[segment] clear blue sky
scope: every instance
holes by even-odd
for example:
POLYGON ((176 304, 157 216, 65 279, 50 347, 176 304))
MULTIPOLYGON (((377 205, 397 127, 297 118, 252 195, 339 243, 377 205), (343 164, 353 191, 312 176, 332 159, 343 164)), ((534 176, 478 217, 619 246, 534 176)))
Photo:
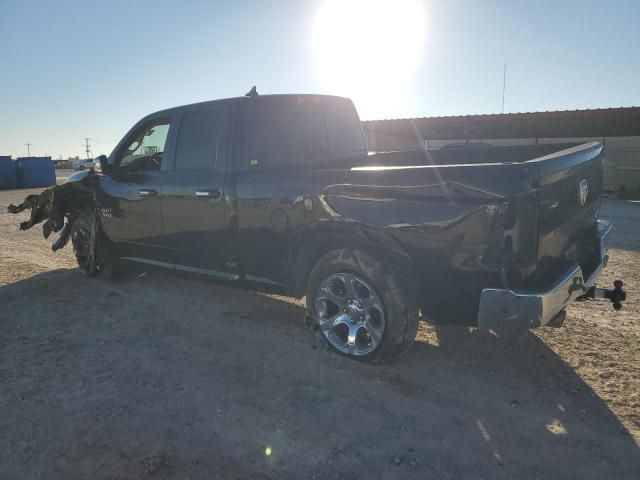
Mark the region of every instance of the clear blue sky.
MULTIPOLYGON (((419 0, 423 6, 423 42, 420 49, 408 48, 413 64, 409 78, 397 83, 386 65, 397 67, 396 55, 373 55, 367 45, 377 45, 372 38, 361 38, 367 66, 349 80, 318 61, 318 38, 313 33, 323 0, 259 1, 62 1, 0 0, 0 154, 26 155, 25 141, 32 142, 32 154, 83 155, 84 136, 92 138, 93 154, 108 153, 130 126, 146 113, 171 106, 244 94, 255 83, 261 93, 327 93, 354 97, 363 119, 501 112, 502 63, 508 63, 506 111, 510 112, 640 105, 640 0, 419 0)), ((374 26, 382 39, 398 35, 404 28, 389 14, 390 28, 374 26)))

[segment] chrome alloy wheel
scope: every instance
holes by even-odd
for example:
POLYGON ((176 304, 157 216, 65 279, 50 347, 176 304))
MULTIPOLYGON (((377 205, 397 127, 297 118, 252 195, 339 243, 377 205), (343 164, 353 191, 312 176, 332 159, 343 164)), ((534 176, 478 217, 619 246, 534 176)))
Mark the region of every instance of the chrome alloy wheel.
POLYGON ((317 290, 315 298, 315 309, 320 329, 331 345, 340 351, 349 355, 360 356, 370 353, 376 349, 382 341, 385 324, 384 310, 379 296, 369 284, 353 273, 334 273, 321 282, 317 290))

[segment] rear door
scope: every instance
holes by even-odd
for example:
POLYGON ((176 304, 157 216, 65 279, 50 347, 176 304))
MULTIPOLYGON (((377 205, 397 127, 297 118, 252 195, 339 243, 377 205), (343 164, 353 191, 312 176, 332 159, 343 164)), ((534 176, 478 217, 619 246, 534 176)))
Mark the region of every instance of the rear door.
POLYGON ((266 96, 253 98, 248 103, 246 112, 248 133, 248 164, 237 177, 237 216, 238 248, 243 273, 250 279, 284 281, 282 268, 291 236, 303 225, 315 221, 318 212, 312 210, 312 205, 319 205, 318 201, 310 201, 312 196, 322 199, 322 188, 346 172, 337 172, 322 168, 325 163, 366 154, 361 126, 354 107, 349 100, 333 97, 303 96, 266 96))
POLYGON ((171 135, 173 130, 171 117, 161 117, 146 121, 134 128, 115 154, 112 170, 101 178, 100 189, 97 193, 100 207, 101 226, 111 240, 116 242, 119 256, 155 262, 168 262, 169 258, 167 249, 163 245, 163 230, 160 197, 163 182, 162 171, 171 162, 170 153, 171 135))
POLYGON ((225 190, 225 175, 229 147, 229 110, 226 105, 194 108, 184 111, 180 116, 173 167, 166 175, 162 189, 161 202, 165 236, 165 245, 171 249, 176 268, 228 278, 227 255, 229 244, 229 230, 227 226, 225 190))

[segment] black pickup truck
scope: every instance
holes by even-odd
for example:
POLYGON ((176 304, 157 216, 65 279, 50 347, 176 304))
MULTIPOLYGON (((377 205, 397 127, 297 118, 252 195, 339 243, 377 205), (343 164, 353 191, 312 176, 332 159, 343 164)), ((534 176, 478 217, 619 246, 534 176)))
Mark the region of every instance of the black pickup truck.
MULTIPOLYGON (((407 350, 414 340, 419 319, 446 320, 448 314, 465 305, 468 322, 484 329, 529 328, 563 323, 566 304, 593 291, 594 282, 607 261, 606 244, 611 224, 598 219, 603 185, 599 143, 565 147, 450 148, 435 151, 368 153, 356 109, 349 99, 319 95, 270 95, 242 97, 183 106, 154 113, 140 120, 109 155, 96 158, 96 172, 78 172, 67 180, 92 191, 83 201, 68 202, 58 214, 67 218, 62 237, 70 237, 80 266, 91 274, 112 275, 123 260, 202 274, 224 280, 263 284, 297 297, 306 296, 308 317, 334 350, 348 356, 374 362, 390 361, 407 350)), ((58 218, 52 230, 63 227, 58 218)))

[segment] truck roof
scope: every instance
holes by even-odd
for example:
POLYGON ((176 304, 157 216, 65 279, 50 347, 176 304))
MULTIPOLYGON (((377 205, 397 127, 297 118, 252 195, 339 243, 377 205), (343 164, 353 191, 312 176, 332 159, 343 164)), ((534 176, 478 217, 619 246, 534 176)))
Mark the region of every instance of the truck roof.
POLYGON ((164 109, 146 115, 145 118, 152 117, 163 114, 172 114, 181 110, 188 110, 193 108, 225 103, 236 103, 248 101, 259 101, 263 99, 271 99, 278 98, 284 100, 294 98, 318 98, 331 99, 343 102, 352 102, 349 98, 340 96, 317 94, 269 94, 265 95, 231 97, 229 98, 212 100, 177 106, 164 109))

